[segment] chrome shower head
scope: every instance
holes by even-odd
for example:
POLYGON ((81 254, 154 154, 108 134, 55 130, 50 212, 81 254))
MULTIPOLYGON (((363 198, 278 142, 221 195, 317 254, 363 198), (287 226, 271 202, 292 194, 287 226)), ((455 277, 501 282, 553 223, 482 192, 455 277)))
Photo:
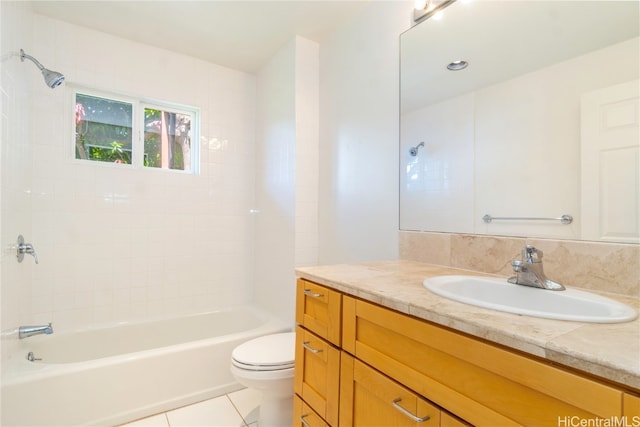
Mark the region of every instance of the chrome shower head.
POLYGON ((27 54, 20 48, 20 58, 23 63, 25 58, 33 62, 41 71, 46 84, 52 89, 58 87, 65 79, 64 75, 58 72, 50 70, 45 68, 41 63, 31 56, 27 54))
POLYGON ((409 154, 414 157, 417 156, 419 148, 422 147, 424 147, 424 142, 420 142, 419 144, 414 147, 411 147, 409 150, 409 154))

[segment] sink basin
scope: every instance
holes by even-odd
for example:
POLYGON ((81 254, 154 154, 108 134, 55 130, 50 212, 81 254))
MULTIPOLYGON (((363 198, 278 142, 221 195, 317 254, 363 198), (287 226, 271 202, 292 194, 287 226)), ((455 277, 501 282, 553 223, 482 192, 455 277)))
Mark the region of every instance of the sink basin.
POLYGON ((637 317, 637 313, 633 308, 614 300, 587 292, 571 289, 567 289, 563 291, 553 291, 512 284, 503 279, 474 276, 440 276, 424 280, 424 287, 436 294, 459 302, 490 309, 529 316, 561 320, 600 323, 614 323, 630 321, 637 317))

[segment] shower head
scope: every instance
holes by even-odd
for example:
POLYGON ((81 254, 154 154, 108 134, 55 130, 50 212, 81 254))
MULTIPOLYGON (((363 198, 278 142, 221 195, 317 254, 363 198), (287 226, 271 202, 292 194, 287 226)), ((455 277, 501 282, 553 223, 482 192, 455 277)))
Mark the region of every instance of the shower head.
POLYGON ((31 56, 27 54, 20 48, 20 58, 23 63, 25 58, 33 62, 41 71, 46 84, 52 89, 58 87, 65 79, 64 75, 58 72, 49 70, 44 67, 41 63, 31 56))
POLYGON ((424 142, 420 142, 419 144, 414 147, 411 147, 409 150, 409 154, 414 157, 417 156, 419 148, 422 147, 424 147, 424 142))

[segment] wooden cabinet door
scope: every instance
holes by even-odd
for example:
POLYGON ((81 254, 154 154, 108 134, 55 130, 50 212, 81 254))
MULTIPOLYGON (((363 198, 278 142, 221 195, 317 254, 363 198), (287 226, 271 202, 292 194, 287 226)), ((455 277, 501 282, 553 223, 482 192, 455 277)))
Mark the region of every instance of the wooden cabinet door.
POLYGON ((341 395, 340 426, 366 427, 377 426, 412 427, 417 426, 440 427, 440 410, 429 402, 365 364, 343 352, 341 359, 341 395))
POLYGON ((299 326, 296 329, 296 347, 294 375, 294 390, 302 399, 331 425, 337 425, 339 401, 340 351, 322 339, 299 326))

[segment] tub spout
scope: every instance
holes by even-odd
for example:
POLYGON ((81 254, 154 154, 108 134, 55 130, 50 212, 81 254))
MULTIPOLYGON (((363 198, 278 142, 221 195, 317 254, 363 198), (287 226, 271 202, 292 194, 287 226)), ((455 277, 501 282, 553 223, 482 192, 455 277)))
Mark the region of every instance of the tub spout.
POLYGON ((48 325, 38 326, 23 326, 19 327, 19 339, 21 339, 36 335, 43 334, 52 334, 53 332, 52 324, 50 322, 48 325))

